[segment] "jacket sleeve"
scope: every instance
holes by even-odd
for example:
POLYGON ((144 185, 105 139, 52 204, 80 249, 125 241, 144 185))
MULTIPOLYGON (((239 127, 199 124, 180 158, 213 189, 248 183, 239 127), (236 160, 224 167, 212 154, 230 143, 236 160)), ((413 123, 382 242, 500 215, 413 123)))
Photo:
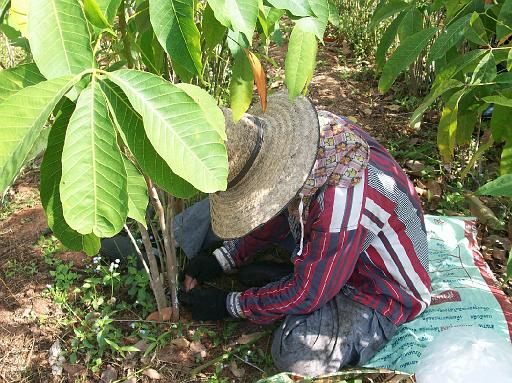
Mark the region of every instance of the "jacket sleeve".
POLYGON ((260 227, 254 230, 244 237, 232 240, 224 241, 222 246, 214 251, 213 254, 225 272, 228 273, 247 262, 250 258, 258 252, 278 243, 285 239, 290 232, 289 225, 286 213, 283 212, 272 219, 260 227))
POLYGON ((288 277, 260 288, 252 288, 242 293, 229 293, 227 300, 227 308, 232 316, 245 318, 258 323, 269 323, 291 314, 304 314, 312 312, 330 300, 340 291, 352 274, 362 248, 361 236, 363 231, 360 224, 362 206, 361 198, 356 199, 360 202, 354 204, 354 198, 337 198, 336 187, 326 189, 323 202, 324 208, 316 217, 310 217, 313 221, 302 255, 295 255, 291 258, 294 264, 294 273, 288 277))

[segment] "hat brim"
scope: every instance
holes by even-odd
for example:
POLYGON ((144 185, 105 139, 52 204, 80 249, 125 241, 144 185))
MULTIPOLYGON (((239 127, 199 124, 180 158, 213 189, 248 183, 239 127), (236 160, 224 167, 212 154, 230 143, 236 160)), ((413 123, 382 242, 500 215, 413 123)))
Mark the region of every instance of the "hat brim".
POLYGON ((319 123, 316 110, 308 98, 300 96, 290 103, 287 92, 283 91, 269 97, 267 111, 263 113, 259 104, 252 107, 248 113, 262 118, 265 122, 262 146, 256 160, 247 173, 237 184, 225 191, 210 194, 210 209, 213 231, 220 237, 226 239, 242 237, 274 217, 295 197, 304 184, 315 162, 319 139, 319 123))

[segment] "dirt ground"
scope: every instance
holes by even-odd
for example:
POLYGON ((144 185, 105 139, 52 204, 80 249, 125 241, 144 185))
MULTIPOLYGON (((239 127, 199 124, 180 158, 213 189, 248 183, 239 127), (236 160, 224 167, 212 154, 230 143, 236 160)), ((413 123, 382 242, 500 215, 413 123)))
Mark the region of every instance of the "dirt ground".
MULTIPOLYGON (((9 195, 10 201, 0 212, 0 382, 45 382, 51 379, 48 361, 48 351, 52 343, 60 337, 60 332, 49 324, 41 323, 36 319, 42 315, 49 317, 58 313, 58 308, 42 296, 42 292, 51 279, 37 243, 47 228, 46 221, 39 199, 38 190, 38 167, 27 171, 16 183, 9 195)), ((395 103, 393 97, 379 94, 376 81, 371 75, 361 70, 361 65, 346 64, 341 58, 340 49, 328 44, 320 50, 316 73, 310 86, 309 95, 320 109, 325 109, 341 115, 350 116, 385 145, 399 137, 408 134, 412 143, 417 142, 420 133, 409 130, 407 123, 410 113, 395 103)), ((498 276, 502 276, 506 253, 498 251, 502 263, 496 263, 494 257, 487 252, 487 259, 498 276)), ((282 48, 269 54, 279 62, 283 62, 282 48)), ((270 71, 269 75, 277 79, 273 87, 280 86, 279 73, 270 71)), ((71 257, 76 262, 80 261, 76 254, 64 254, 63 257, 71 257)), ((258 331, 258 326, 243 329, 246 333, 258 331)), ((262 342, 262 347, 268 351, 268 336, 262 342)), ((176 368, 172 365, 165 368, 176 368)))

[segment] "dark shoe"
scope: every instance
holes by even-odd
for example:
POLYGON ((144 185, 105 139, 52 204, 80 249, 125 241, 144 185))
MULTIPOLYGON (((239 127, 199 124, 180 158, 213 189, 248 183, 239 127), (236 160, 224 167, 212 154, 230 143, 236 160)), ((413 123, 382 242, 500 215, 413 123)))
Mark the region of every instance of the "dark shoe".
POLYGON ((294 268, 291 263, 280 263, 269 261, 259 261, 240 267, 237 275, 240 282, 249 287, 262 287, 269 283, 277 281, 293 273, 294 268))

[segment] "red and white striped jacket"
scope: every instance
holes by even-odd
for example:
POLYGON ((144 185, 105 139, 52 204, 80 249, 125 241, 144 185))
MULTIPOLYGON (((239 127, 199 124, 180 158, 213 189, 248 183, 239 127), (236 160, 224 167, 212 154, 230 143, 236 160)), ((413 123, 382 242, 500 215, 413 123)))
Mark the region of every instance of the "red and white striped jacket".
MULTIPOLYGON (((317 309, 341 292, 351 299, 376 310, 397 325, 411 320, 420 314, 430 303, 430 280, 428 274, 428 257, 426 233, 420 201, 411 182, 397 163, 385 149, 364 131, 351 124, 351 130, 367 142, 370 149, 369 162, 360 182, 355 186, 346 188, 325 185, 312 198, 304 228, 304 248, 301 255, 293 254, 294 274, 260 288, 252 288, 240 293, 230 293, 228 297, 228 310, 234 317, 242 317, 258 323, 270 323, 290 314, 305 314, 317 309)), ((290 232, 289 216, 285 208, 284 212, 243 238, 225 242, 214 254, 226 273, 246 262, 251 255, 283 240, 290 232)))

